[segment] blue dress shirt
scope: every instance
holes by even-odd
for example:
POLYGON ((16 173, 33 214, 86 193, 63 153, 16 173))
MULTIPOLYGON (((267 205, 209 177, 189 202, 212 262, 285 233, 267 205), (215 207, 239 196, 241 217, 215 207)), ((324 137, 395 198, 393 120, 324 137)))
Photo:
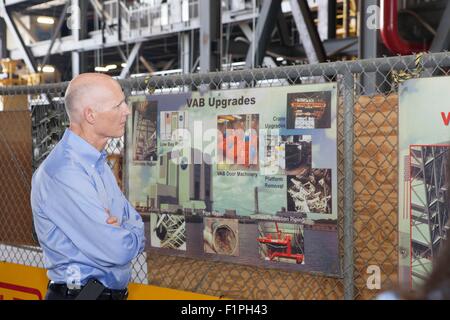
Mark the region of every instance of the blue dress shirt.
POLYGON ((44 256, 44 261, 49 279, 57 283, 66 283, 72 285, 85 285, 90 278, 95 278, 110 289, 125 289, 131 277, 131 260, 143 251, 145 242, 144 227, 141 217, 131 205, 120 190, 113 174, 106 162, 106 151, 101 152, 67 128, 63 137, 34 174, 32 180, 31 203, 36 231, 44 256), (120 226, 106 224, 109 215, 117 217, 120 226))

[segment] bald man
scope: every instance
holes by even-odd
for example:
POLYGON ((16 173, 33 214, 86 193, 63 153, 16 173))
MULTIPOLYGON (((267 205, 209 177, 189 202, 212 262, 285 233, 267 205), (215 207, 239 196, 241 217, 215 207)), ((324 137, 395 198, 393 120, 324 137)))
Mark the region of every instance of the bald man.
POLYGON ((112 172, 106 162, 106 153, 104 149, 109 139, 123 136, 127 117, 130 111, 120 85, 112 78, 103 74, 87 73, 78 76, 70 82, 65 95, 65 105, 70 121, 70 126, 65 132, 63 137, 40 166, 33 176, 32 183, 31 202, 36 232, 43 251, 49 282, 46 299, 51 300, 89 299, 110 300, 122 300, 128 297, 127 287, 131 277, 131 261, 143 251, 145 240, 143 223, 140 216, 127 200, 119 188, 112 172))

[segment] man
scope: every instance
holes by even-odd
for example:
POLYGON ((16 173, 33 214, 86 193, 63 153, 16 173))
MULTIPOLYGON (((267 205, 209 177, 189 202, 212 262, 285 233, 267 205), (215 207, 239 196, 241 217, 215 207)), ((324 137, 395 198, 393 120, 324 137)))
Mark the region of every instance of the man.
POLYGON ((103 74, 87 73, 78 76, 70 82, 65 95, 65 105, 70 121, 70 127, 65 132, 63 137, 35 173, 32 180, 31 202, 36 232, 44 254, 44 260, 50 280, 46 299, 75 299, 82 291, 81 297, 104 299, 127 299, 127 286, 131 276, 131 260, 143 251, 145 240, 143 223, 140 216, 125 198, 119 188, 111 170, 106 162, 106 153, 104 149, 108 139, 120 137, 124 134, 126 119, 130 112, 120 85, 112 78, 103 74))

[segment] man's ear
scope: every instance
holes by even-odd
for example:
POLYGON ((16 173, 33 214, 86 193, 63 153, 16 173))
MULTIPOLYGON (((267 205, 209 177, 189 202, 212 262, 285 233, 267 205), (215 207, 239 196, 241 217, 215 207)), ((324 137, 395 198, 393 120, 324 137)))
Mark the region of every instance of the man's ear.
POLYGON ((90 124, 93 125, 95 122, 95 113, 93 109, 94 108, 89 107, 85 107, 83 111, 83 116, 86 121, 90 124))

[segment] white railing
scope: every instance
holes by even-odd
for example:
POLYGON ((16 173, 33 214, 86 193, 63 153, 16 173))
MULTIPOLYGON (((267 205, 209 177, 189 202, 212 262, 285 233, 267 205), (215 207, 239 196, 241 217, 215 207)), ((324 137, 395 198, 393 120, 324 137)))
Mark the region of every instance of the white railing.
POLYGON ((118 9, 118 0, 107 0, 109 1, 104 1, 103 6, 103 8, 105 12, 105 16, 107 17, 109 24, 112 24, 117 23, 118 9))
POLYGON ((142 5, 136 8, 129 8, 125 9, 122 5, 124 15, 123 16, 126 20, 126 26, 128 26, 129 37, 133 37, 161 33, 169 31, 174 31, 191 27, 191 23, 198 19, 198 0, 183 0, 181 1, 174 1, 153 6, 147 5, 142 5))
MULTIPOLYGON (((165 3, 160 3, 160 1, 155 1, 152 3, 142 3, 130 5, 126 5, 123 1, 117 0, 109 0, 104 2, 103 6, 108 25, 117 25, 119 6, 121 13, 122 39, 129 39, 143 36, 154 35, 169 32, 174 32, 194 28, 199 26, 199 0, 169 0, 165 3)), ((223 2, 222 13, 233 13, 234 15, 242 13, 247 13, 253 11, 253 0, 227 0, 223 2)), ((256 0, 257 6, 261 0, 256 0)))

